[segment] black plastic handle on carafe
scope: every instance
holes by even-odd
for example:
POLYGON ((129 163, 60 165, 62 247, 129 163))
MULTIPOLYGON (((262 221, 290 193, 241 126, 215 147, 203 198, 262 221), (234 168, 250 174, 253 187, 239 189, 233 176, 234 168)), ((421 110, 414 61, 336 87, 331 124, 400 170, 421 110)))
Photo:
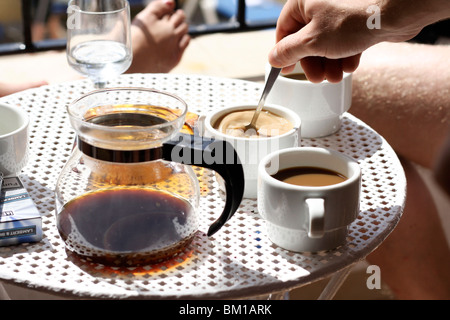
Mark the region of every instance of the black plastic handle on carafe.
POLYGON ((229 142, 201 137, 197 135, 192 135, 180 133, 174 139, 163 144, 163 159, 170 161, 207 168, 215 171, 223 178, 225 186, 226 196, 225 206, 221 215, 209 228, 207 235, 210 236, 217 232, 234 214, 238 208, 242 200, 244 191, 244 174, 242 165, 235 150, 229 142))

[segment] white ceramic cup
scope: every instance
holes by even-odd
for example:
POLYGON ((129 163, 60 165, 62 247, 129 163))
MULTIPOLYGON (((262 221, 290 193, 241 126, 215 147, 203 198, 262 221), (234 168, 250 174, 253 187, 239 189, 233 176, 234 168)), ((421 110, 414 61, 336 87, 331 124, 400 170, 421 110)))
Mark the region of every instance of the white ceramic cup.
POLYGON ((324 148, 303 147, 280 150, 272 153, 262 159, 258 168, 258 209, 261 216, 265 219, 268 235, 272 242, 283 248, 296 252, 329 250, 337 247, 345 243, 348 227, 356 218, 359 212, 361 175, 360 167, 356 161, 336 151, 324 148), (317 167, 335 171, 347 177, 345 181, 332 185, 315 187, 294 185, 278 180, 272 176, 279 170, 298 166, 309 167, 317 167))
POLYGON ((292 123, 293 129, 281 135, 269 137, 250 138, 229 136, 213 128, 216 121, 226 114, 237 111, 243 110, 256 109, 256 105, 245 105, 228 107, 209 113, 204 120, 204 124, 203 133, 205 137, 229 141, 235 149, 243 166, 245 182, 244 198, 256 198, 257 190, 258 164, 263 157, 271 152, 281 149, 298 146, 300 122, 298 115, 294 112, 286 108, 275 105, 266 104, 263 109, 271 112, 286 119, 292 123))
MULTIPOLYGON (((288 78, 280 74, 266 100, 267 102, 283 106, 295 111, 299 115, 302 122, 301 137, 306 138, 313 138, 331 135, 340 129, 342 116, 351 106, 352 96, 352 74, 345 73, 341 82, 337 83, 331 83, 325 80, 320 83, 313 83, 307 80, 297 80, 288 78)), ((300 63, 297 63, 294 70, 291 74, 298 73, 303 73, 300 63)), ((270 69, 269 64, 266 69, 266 78, 270 69)))
POLYGON ((29 125, 29 119, 25 111, 20 108, 0 103, 0 172, 2 172, 4 176, 14 175, 18 174, 27 163, 29 155, 29 135, 28 131, 29 125))

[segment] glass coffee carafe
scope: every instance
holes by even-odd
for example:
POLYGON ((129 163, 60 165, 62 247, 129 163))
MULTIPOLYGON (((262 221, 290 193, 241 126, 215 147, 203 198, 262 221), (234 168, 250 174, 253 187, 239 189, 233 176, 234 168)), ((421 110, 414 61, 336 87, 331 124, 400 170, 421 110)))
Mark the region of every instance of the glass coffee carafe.
POLYGON ((174 256, 185 248, 192 240, 198 230, 199 183, 191 165, 208 168, 217 172, 225 181, 226 197, 223 212, 209 228, 208 237, 218 231, 234 213, 242 200, 244 185, 243 170, 234 148, 224 141, 206 139, 193 134, 181 133, 187 111, 187 104, 177 96, 156 90, 139 88, 111 88, 91 92, 78 99, 68 106, 69 119, 77 135, 74 149, 58 179, 56 187, 56 217, 57 227, 67 249, 92 261, 115 266, 134 266, 154 263, 174 256))

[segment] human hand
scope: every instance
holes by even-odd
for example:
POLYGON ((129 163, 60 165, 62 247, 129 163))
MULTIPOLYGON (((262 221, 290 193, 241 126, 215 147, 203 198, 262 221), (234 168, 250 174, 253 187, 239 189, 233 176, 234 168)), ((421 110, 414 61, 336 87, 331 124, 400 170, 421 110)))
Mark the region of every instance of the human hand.
POLYGON ((358 67, 361 52, 373 43, 368 35, 369 31, 366 25, 367 15, 365 11, 367 6, 365 1, 357 0, 350 5, 345 1, 307 0, 288 0, 281 13, 277 24, 276 35, 277 44, 269 54, 269 63, 276 67, 282 67, 284 73, 291 71, 296 62, 300 60, 303 69, 310 82, 320 82, 326 79, 331 82, 339 82, 342 78, 343 72, 352 72, 358 67))
POLYGON ((404 41, 412 38, 426 25, 448 15, 450 6, 443 0, 430 0, 426 2, 419 0, 342 0, 338 1, 316 0, 288 0, 281 13, 277 24, 276 37, 277 44, 269 54, 269 63, 274 66, 283 68, 283 74, 291 71, 295 62, 300 61, 306 75, 311 82, 320 82, 326 79, 331 82, 339 82, 342 78, 344 72, 352 72, 358 67, 361 53, 370 46, 383 41, 404 41), (383 19, 379 28, 368 28, 368 22, 374 11, 368 10, 371 5, 379 9, 379 14, 383 19))
POLYGON ((166 73, 173 69, 179 62, 190 41, 190 37, 188 33, 188 26, 184 12, 181 10, 175 10, 175 4, 174 0, 159 0, 150 2, 133 20, 131 28, 133 52, 133 63, 127 71, 129 73, 166 73))

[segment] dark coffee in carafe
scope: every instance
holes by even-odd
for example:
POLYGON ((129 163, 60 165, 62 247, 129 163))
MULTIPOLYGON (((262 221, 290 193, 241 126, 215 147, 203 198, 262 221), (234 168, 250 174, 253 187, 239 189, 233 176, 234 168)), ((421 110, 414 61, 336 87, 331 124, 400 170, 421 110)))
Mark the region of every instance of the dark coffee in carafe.
POLYGON ((93 261, 118 266, 141 265, 156 262, 174 256, 191 242, 194 236, 194 232, 197 228, 197 223, 192 206, 185 200, 165 192, 141 188, 113 188, 88 193, 72 200, 65 205, 57 217, 59 231, 63 239, 71 250, 93 261))

